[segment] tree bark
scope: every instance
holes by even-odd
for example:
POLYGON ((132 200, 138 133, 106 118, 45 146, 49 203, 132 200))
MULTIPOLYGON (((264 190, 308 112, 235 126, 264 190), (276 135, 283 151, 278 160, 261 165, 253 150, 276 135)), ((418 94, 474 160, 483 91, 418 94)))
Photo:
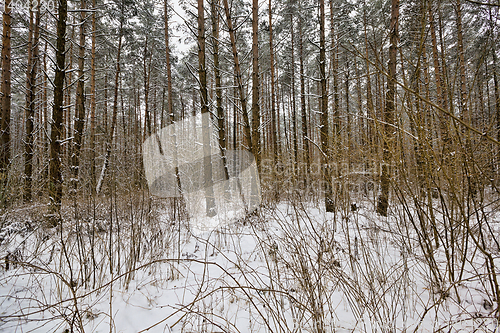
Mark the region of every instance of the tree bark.
POLYGON ((319 59, 320 75, 320 87, 321 91, 320 98, 320 109, 321 125, 320 136, 322 155, 322 160, 323 186, 325 194, 325 206, 327 212, 334 212, 335 208, 334 206, 332 182, 329 164, 329 131, 328 108, 327 80, 326 73, 326 52, 325 29, 325 0, 320 0, 320 55, 319 59))
MULTIPOLYGON (((447 100, 443 80, 442 69, 439 60, 435 23, 432 8, 432 0, 428 7, 430 28, 432 47, 432 51, 434 70, 434 75, 436 83, 436 92, 438 105, 439 105, 446 110, 448 109, 447 100)), ((441 151, 441 161, 445 164, 447 164, 447 157, 449 153, 450 145, 449 128, 448 119, 445 115, 439 118, 439 129, 443 144, 441 151)))
MULTIPOLYGON (((120 71, 121 73, 120 61, 122 48, 123 28, 123 18, 120 23, 119 32, 119 38, 117 51, 116 66, 115 78, 114 82, 115 86, 114 87, 113 110, 111 123, 111 127, 107 136, 106 151, 102 169, 97 183, 96 189, 96 193, 99 194, 106 174, 110 158, 114 135, 117 120, 118 100, 119 85, 120 71)), ((122 16, 123 14, 123 7, 122 9, 122 16)))
POLYGON ((7 180, 7 175, 11 157, 10 144, 10 129, 11 107, 11 0, 6 0, 4 4, 3 21, 2 48, 2 64, 1 101, 0 105, 1 109, 0 140, 0 181, 3 197, 5 194, 5 187, 7 180))
POLYGON ((144 89, 145 115, 145 126, 146 130, 144 132, 144 140, 148 136, 152 136, 152 132, 151 117, 149 107, 149 99, 150 83, 151 63, 152 55, 148 49, 148 36, 146 36, 145 41, 143 59, 143 67, 144 89))
POLYGON ((67 12, 67 0, 60 0, 58 8, 57 33, 56 50, 56 61, 54 85, 54 102, 52 116, 50 148, 49 173, 49 192, 51 211, 54 215, 60 213, 62 195, 62 182, 63 184, 61 169, 61 136, 63 131, 64 113, 63 105, 64 101, 65 62, 65 40, 67 12))
POLYGON ((92 3, 93 12, 92 13, 92 22, 91 45, 91 62, 90 85, 90 92, 91 96, 90 105, 90 148, 91 156, 90 165, 91 187, 92 194, 95 194, 95 183, 96 179, 95 164, 95 158, 96 154, 95 149, 95 141, 96 119, 96 67, 95 63, 96 57, 96 12, 95 14, 96 6, 96 0, 93 0, 92 3))
POLYGON ((252 152, 255 158, 259 172, 260 172, 261 168, 260 164, 261 160, 260 143, 260 116, 259 93, 259 63, 258 56, 259 58, 258 39, 258 0, 253 0, 252 3, 252 64, 253 68, 252 75, 252 146, 252 152))
MULTIPOLYGON (((367 128, 368 134, 367 133, 370 150, 371 155, 374 160, 377 153, 375 133, 377 128, 376 115, 374 107, 372 91, 371 79, 369 58, 368 47, 367 24, 366 9, 366 2, 364 1, 363 17, 364 21, 364 30, 365 52, 365 61, 367 78, 366 79, 366 92, 368 124, 367 128)), ((368 167, 372 167, 374 163, 368 163, 368 167)))
POLYGON ((199 71, 200 91, 201 97, 200 101, 201 105, 202 125, 203 148, 204 162, 204 172, 206 208, 206 213, 208 217, 212 217, 217 214, 213 187, 211 152, 210 135, 210 116, 208 104, 207 79, 206 74, 206 63, 205 58, 206 54, 205 47, 204 6, 204 0, 198 0, 198 49, 199 71))
POLYGON ((295 81, 295 54, 294 28, 294 16, 292 12, 290 15, 290 23, 291 45, 291 86, 292 108, 292 125, 293 147, 294 154, 293 165, 293 171, 294 179, 298 174, 298 153, 297 130, 297 119, 296 104, 295 81))
POLYGON ((81 0, 80 7, 81 11, 80 16, 81 14, 79 25, 79 43, 78 47, 79 51, 78 56, 78 80, 76 90, 76 115, 74 123, 74 133, 72 157, 71 156, 72 164, 72 183, 73 191, 77 191, 79 173, 81 148, 83 144, 83 133, 85 121, 85 103, 84 80, 85 49, 85 31, 86 11, 85 13, 86 5, 85 0, 81 0))
POLYGON ((227 168, 226 153, 227 146, 225 120, 226 119, 222 105, 222 87, 220 67, 219 56, 219 15, 217 10, 218 0, 211 0, 211 7, 212 25, 213 47, 214 70, 215 82, 216 104, 217 112, 218 138, 219 146, 224 166, 225 180, 229 179, 229 173, 227 168))
POLYGON ((40 2, 36 8, 35 17, 35 22, 33 22, 33 11, 30 11, 30 21, 29 28, 28 51, 27 80, 26 109, 25 122, 26 130, 25 153, 24 175, 25 179, 24 188, 24 202, 30 202, 32 198, 32 180, 33 166, 34 144, 34 128, 35 108, 36 86, 36 80, 37 68, 39 60, 39 47, 38 49, 39 37, 40 9, 40 2))
MULTIPOLYGON (((301 110, 302 131, 301 135, 302 139, 303 158, 305 161, 306 167, 303 174, 306 176, 310 168, 310 155, 308 137, 308 132, 306 106, 305 78, 304 63, 303 40, 303 26, 302 15, 299 15, 299 60, 300 82, 300 88, 301 110)), ((307 176, 303 179, 307 182, 307 176)), ((300 6, 301 10, 303 8, 300 6)), ((274 134, 274 128, 273 131, 274 134)))
POLYGON ((168 119, 169 119, 167 123, 169 124, 174 121, 178 120, 178 111, 177 113, 177 117, 174 115, 173 106, 172 78, 171 64, 170 53, 169 34, 168 11, 168 0, 164 0, 164 4, 165 36, 166 54, 167 84, 167 96, 168 108, 167 106, 168 119))
POLYGON ((223 3, 226 16, 226 20, 228 27, 234 62, 236 78, 237 85, 240 97, 242 111, 245 142, 249 150, 253 152, 250 127, 247 108, 247 98, 244 89, 240 67, 239 57, 238 55, 235 36, 235 32, 228 3, 228 0, 223 0, 223 3))
POLYGON ((389 195, 391 180, 391 171, 392 155, 394 136, 392 126, 394 122, 395 112, 395 95, 396 89, 395 85, 396 79, 396 63, 398 36, 399 1, 400 0, 392 0, 391 11, 390 36, 390 43, 388 69, 387 88, 385 108, 383 114, 384 124, 383 128, 384 132, 383 153, 383 158, 381 178, 381 192, 378 199, 377 206, 377 213, 382 216, 387 216, 389 203, 389 195))

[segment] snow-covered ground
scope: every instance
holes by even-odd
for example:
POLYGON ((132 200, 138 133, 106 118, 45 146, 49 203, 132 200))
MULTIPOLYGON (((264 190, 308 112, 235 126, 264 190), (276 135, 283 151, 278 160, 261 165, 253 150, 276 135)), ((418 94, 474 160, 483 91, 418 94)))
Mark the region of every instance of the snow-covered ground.
MULTIPOLYGON (((465 261, 461 278, 454 284, 437 282, 421 249, 415 232, 398 218, 397 211, 390 218, 382 218, 373 213, 373 206, 367 201, 336 215, 324 211, 313 203, 283 204, 261 209, 259 214, 204 232, 192 232, 187 221, 172 223, 172 214, 164 207, 146 217, 133 212, 126 218, 109 219, 66 221, 63 228, 46 228, 25 210, 5 217, 0 237, 1 258, 5 258, 0 271, 0 332, 63 332, 67 330, 93 332, 500 332, 499 324, 494 319, 496 306, 486 274, 485 257, 470 245, 472 260, 465 261)), ((447 277, 446 255, 442 246, 433 250, 436 265, 441 277, 447 277)), ((496 267, 500 266, 499 252, 494 257, 496 267)), ((463 263, 457 261, 457 275, 463 263)))

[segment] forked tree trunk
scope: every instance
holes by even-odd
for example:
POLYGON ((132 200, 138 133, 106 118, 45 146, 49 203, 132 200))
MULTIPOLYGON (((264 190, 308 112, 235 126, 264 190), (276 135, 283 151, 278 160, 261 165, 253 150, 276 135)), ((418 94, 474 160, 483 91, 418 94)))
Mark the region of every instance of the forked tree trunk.
POLYGON ((387 85, 386 102, 383 115, 384 123, 383 128, 384 132, 382 173, 381 174, 381 192, 378 199, 377 206, 377 213, 383 216, 387 216, 389 203, 389 195, 391 180, 391 174, 392 152, 394 144, 393 126, 395 115, 395 94, 396 88, 395 84, 396 78, 396 60, 397 52, 398 30, 399 6, 399 0, 392 0, 391 12, 390 35, 390 43, 389 56, 387 85))

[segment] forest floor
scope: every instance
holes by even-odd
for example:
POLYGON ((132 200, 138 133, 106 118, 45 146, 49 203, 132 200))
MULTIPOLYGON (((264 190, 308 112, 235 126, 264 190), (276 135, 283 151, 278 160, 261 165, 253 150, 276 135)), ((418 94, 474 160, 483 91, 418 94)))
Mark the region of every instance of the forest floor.
MULTIPOLYGON (((395 208, 389 218, 381 218, 374 213, 373 204, 366 200, 337 215, 325 212, 314 203, 282 204, 262 208, 258 214, 220 226, 210 231, 193 232, 186 221, 174 223, 165 206, 155 215, 141 220, 132 211, 128 219, 68 220, 59 228, 47 228, 30 213, 30 207, 4 214, 0 234, 0 258, 4 258, 0 270, 0 332, 319 332, 500 332, 499 323, 494 319, 495 301, 488 291, 490 286, 486 277, 485 258, 478 251, 468 254, 469 260, 457 262, 451 274, 442 245, 434 250, 436 270, 431 270, 428 258, 420 251, 418 235, 401 220, 404 214, 395 208), (460 275, 455 284, 443 282, 449 274, 460 275)), ((500 215, 492 211, 493 233, 500 236, 500 215)), ((500 250, 495 257, 496 267, 500 266, 500 250)))

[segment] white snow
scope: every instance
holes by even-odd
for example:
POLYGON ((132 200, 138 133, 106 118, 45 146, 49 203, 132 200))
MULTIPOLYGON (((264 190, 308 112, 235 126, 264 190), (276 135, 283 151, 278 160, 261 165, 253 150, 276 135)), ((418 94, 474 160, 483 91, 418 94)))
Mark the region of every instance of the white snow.
MULTIPOLYGON (((9 271, 3 264, 0 274, 0 332, 62 332, 73 323, 74 331, 80 331, 79 321, 86 332, 113 332, 312 332, 322 325, 325 332, 499 332, 498 323, 492 318, 495 306, 489 295, 484 258, 477 254, 474 262, 466 264, 462 280, 456 285, 445 285, 439 290, 431 283, 429 269, 424 257, 416 245, 416 235, 403 233, 395 216, 382 219, 375 215, 369 202, 357 202, 358 211, 334 214, 326 213, 311 203, 296 205, 284 204, 262 209, 260 215, 238 220, 213 230, 192 232, 188 222, 171 224, 169 212, 159 216, 157 222, 145 223, 115 222, 111 253, 109 246, 109 221, 101 221, 103 231, 94 233, 94 252, 96 264, 95 286, 91 257, 91 221, 66 222, 62 232, 53 229, 13 226, 2 231, 1 256, 11 253, 9 271), (132 241, 132 233, 142 235, 140 246, 132 241), (90 276, 85 284, 81 275, 85 272, 90 276), (78 234, 85 250, 79 251, 78 234), (113 257, 113 271, 111 277, 109 260, 113 257), (132 264, 134 250, 139 259, 132 264), (119 236, 117 230, 117 223, 122 223, 119 236)), ((440 248, 435 252, 440 270, 445 275, 445 252, 440 248)), ((205 225, 218 224, 206 220, 205 225)), ((494 260, 500 264, 498 254, 494 260)))

